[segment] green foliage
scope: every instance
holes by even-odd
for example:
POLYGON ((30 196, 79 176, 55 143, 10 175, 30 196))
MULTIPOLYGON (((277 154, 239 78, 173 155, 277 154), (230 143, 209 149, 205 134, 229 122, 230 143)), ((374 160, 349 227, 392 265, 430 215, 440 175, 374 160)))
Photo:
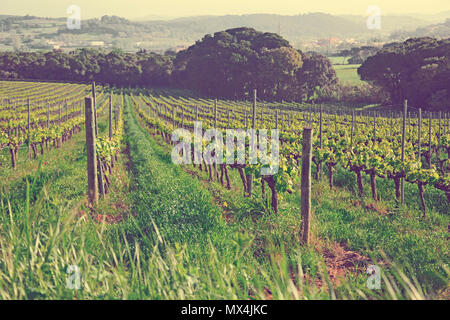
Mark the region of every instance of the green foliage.
POLYGON ((258 96, 265 98, 292 99, 296 88, 295 83, 295 73, 302 67, 302 56, 290 46, 288 42, 278 35, 271 33, 262 33, 250 28, 237 28, 215 33, 213 37, 208 35, 186 50, 179 53, 175 61, 174 80, 182 86, 207 94, 224 97, 245 97, 255 88, 263 89, 258 96))
POLYGON ((387 45, 375 55, 367 59, 357 71, 363 80, 373 81, 390 93, 390 97, 393 103, 400 104, 405 98, 413 106, 425 108, 432 106, 441 108, 447 106, 450 102, 450 92, 448 89, 448 82, 450 78, 450 40, 446 39, 442 40, 438 40, 431 38, 414 38, 401 43, 395 43, 387 45))
POLYGON ((119 86, 152 85, 160 86, 169 84, 169 77, 172 70, 172 56, 164 56, 143 50, 136 53, 128 53, 118 50, 113 50, 109 53, 93 49, 78 49, 69 53, 65 53, 58 51, 43 53, 31 52, 21 52, 17 53, 5 52, 0 54, 0 66, 3 71, 22 79, 34 79, 80 81, 90 81, 94 80, 119 86))

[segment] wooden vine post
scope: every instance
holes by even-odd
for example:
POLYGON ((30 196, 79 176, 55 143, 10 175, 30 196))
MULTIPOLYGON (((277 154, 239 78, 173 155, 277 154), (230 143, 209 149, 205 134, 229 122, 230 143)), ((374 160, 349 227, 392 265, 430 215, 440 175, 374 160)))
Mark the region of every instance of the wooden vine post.
MULTIPOLYGON (((403 117, 402 136, 401 155, 401 159, 402 163, 404 162, 405 144, 405 134, 406 126, 407 106, 407 101, 405 98, 404 103, 403 117)), ((401 180, 401 204, 405 203, 404 202, 404 177, 402 177, 401 180)))
POLYGON ((264 109, 265 108, 261 107, 261 128, 263 128, 264 122, 264 109))
POLYGON ((302 229, 302 243, 307 246, 310 242, 311 209, 311 172, 312 150, 312 141, 313 131, 312 127, 305 127, 303 131, 302 159, 301 184, 301 207, 302 229))
POLYGON ((441 136, 441 125, 442 113, 443 112, 439 111, 438 118, 438 132, 437 139, 438 143, 437 144, 436 155, 439 160, 440 157, 440 152, 439 143, 441 136))
POLYGON ((98 179, 99 195, 104 196, 106 192, 105 189, 104 185, 105 177, 104 179, 104 174, 100 159, 97 156, 97 173, 98 179))
POLYGON ((112 139, 113 135, 113 131, 112 114, 112 95, 110 95, 109 98, 109 139, 112 139))
POLYGON ((50 126, 50 103, 47 103, 47 128, 51 127, 50 126))
POLYGON ((441 135, 441 127, 442 115, 442 111, 439 111, 438 126, 438 139, 440 139, 441 135))
POLYGON ((323 108, 321 104, 320 108, 319 129, 319 147, 322 148, 322 140, 323 124, 323 108))
POLYGON ((173 106, 172 111, 172 116, 173 128, 175 129, 176 126, 175 121, 176 110, 176 106, 173 106))
POLYGON ((97 117, 96 100, 96 94, 95 85, 95 81, 93 81, 92 84, 92 90, 93 106, 94 114, 95 134, 97 137, 98 133, 97 117))
POLYGON ((30 137, 31 139, 30 130, 30 100, 28 97, 27 102, 27 126, 28 144, 28 157, 30 161, 31 159, 31 144, 30 137))
POLYGON ((445 113, 445 117, 443 131, 444 129, 444 136, 448 131, 448 113, 445 113))
POLYGON ((275 109, 275 129, 278 129, 278 109, 275 109))
POLYGON ((373 142, 375 145, 376 141, 376 115, 374 111, 373 116, 373 142))
MULTIPOLYGON (((323 107, 324 106, 320 105, 319 114, 319 148, 322 148, 323 138, 323 107)), ((317 160, 316 167, 316 173, 315 177, 317 181, 318 180, 321 174, 322 170, 322 162, 321 160, 317 160)))
POLYGON ((215 99, 214 102, 214 128, 217 128, 217 99, 215 99))
POLYGON ((352 112, 352 116, 351 133, 350 150, 352 150, 353 146, 353 137, 354 131, 355 117, 355 113, 353 109, 352 112))
POLYGON ((115 128, 116 130, 118 126, 119 114, 119 105, 116 105, 114 109, 115 111, 114 110, 115 115, 114 116, 115 128))
POLYGON ((88 197, 90 205, 97 203, 98 199, 98 185, 97 170, 96 147, 95 124, 93 102, 91 97, 85 97, 85 115, 86 141, 87 159, 88 181, 88 197))
POLYGON ((411 112, 408 112, 407 116, 408 124, 408 135, 412 134, 411 133, 411 112))
POLYGON ((256 123, 256 111, 257 95, 257 91, 255 88, 254 90, 253 106, 252 111, 252 129, 255 129, 256 123))
POLYGON ((246 110, 244 110, 244 116, 243 114, 244 117, 245 127, 247 130, 248 126, 247 119, 247 114, 246 110))
MULTIPOLYGON (((255 133, 256 123, 256 111, 257 95, 257 91, 258 90, 254 89, 253 105, 252 112, 252 134, 257 134, 255 133)), ((252 193, 253 178, 253 174, 248 174, 246 177, 247 185, 248 197, 251 197, 252 193)), ((253 136, 252 139, 253 139, 257 138, 253 136)))
POLYGON ((428 154, 428 168, 431 169, 432 161, 431 162, 432 152, 432 144, 431 146, 432 140, 432 114, 433 113, 429 112, 429 129, 428 154))
POLYGON ((422 157, 421 150, 421 139, 422 115, 422 110, 423 109, 419 108, 418 121, 418 157, 420 164, 421 162, 422 157))

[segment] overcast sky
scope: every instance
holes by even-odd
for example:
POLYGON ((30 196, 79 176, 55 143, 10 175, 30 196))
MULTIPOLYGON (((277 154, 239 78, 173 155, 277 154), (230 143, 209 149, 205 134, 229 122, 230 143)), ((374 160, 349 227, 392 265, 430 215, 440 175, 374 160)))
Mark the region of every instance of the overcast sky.
POLYGON ((366 15, 366 11, 369 5, 377 5, 381 10, 381 14, 405 14, 412 13, 431 14, 450 10, 450 0, 318 0, 219 0, 126 0, 0 0, 0 14, 29 15, 52 17, 67 17, 66 9, 71 5, 80 6, 83 19, 102 16, 106 14, 111 15, 116 15, 128 18, 136 18, 151 15, 170 17, 201 15, 214 15, 260 13, 268 13, 292 15, 311 12, 324 12, 334 14, 351 14, 366 15))

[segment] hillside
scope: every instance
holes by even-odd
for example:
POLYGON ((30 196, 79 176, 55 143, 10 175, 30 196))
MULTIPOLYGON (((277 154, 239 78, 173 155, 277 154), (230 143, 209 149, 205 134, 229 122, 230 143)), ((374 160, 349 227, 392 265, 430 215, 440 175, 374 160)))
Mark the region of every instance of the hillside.
POLYGON ((114 16, 105 16, 95 19, 83 20, 80 30, 67 30, 65 18, 42 18, 30 16, 0 16, 0 50, 47 50, 55 48, 66 50, 83 47, 89 47, 120 48, 126 51, 135 51, 141 48, 161 53, 168 49, 179 50, 184 49, 206 34, 237 27, 249 27, 266 32, 279 33, 295 47, 307 51, 317 51, 323 53, 365 44, 385 42, 393 32, 409 32, 428 26, 431 20, 422 19, 405 15, 399 16, 382 16, 382 30, 369 30, 366 26, 366 17, 362 16, 336 15, 321 13, 307 13, 309 14, 291 15, 261 14, 187 17, 168 20, 158 20, 158 17, 148 16, 149 21, 133 21, 114 16))
POLYGON ((423 27, 418 28, 414 31, 404 32, 395 32, 391 35, 391 39, 402 40, 407 38, 418 37, 429 37, 442 38, 442 39, 450 37, 450 19, 445 20, 447 21, 441 23, 428 25, 423 27))

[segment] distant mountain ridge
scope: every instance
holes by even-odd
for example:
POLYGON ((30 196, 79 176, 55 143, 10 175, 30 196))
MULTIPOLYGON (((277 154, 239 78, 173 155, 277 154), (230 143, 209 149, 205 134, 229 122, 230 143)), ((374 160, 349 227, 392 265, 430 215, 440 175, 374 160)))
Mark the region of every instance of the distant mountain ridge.
POLYGON ((403 32, 398 31, 393 33, 390 38, 395 40, 416 37, 423 37, 446 38, 450 38, 450 19, 447 19, 444 23, 433 24, 422 27, 417 28, 415 31, 403 32))
MULTIPOLYGON (((294 37, 311 38, 351 35, 355 34, 356 24, 345 19, 336 16, 320 13, 314 13, 305 15, 289 16, 285 16, 270 14, 233 15, 204 17, 182 18, 164 22, 154 22, 153 25, 157 24, 163 24, 167 27, 176 28, 181 28, 185 30, 189 30, 195 33, 213 33, 222 30, 238 27, 249 27, 268 32, 281 32, 281 34, 289 39, 294 37)), ((356 30, 356 34, 366 32, 364 30, 356 30)), ((149 26, 153 24, 150 21, 149 26)))
POLYGON ((450 18, 450 10, 449 10, 434 14, 420 14, 420 13, 412 15, 414 16, 421 19, 428 21, 431 23, 438 23, 446 20, 450 18))
POLYGON ((320 12, 294 15, 260 14, 184 17, 160 21, 158 16, 149 16, 150 21, 141 21, 131 20, 116 16, 105 16, 98 18, 83 20, 80 29, 68 29, 65 22, 66 18, 42 18, 30 16, 0 16, 0 34, 4 33, 3 40, 0 36, 0 49, 7 50, 43 50, 51 48, 59 48, 66 50, 82 47, 101 46, 105 48, 119 48, 128 51, 143 49, 160 52, 170 49, 178 51, 188 47, 208 34, 240 27, 254 28, 259 31, 277 33, 290 42, 294 47, 307 51, 317 51, 325 54, 352 47, 364 45, 374 45, 379 46, 386 42, 399 39, 405 36, 419 34, 441 37, 447 34, 445 25, 441 27, 442 21, 434 25, 429 22, 438 17, 450 17, 450 12, 429 17, 425 20, 415 16, 399 15, 381 15, 381 30, 369 30, 366 25, 367 17, 354 15, 333 15, 320 12))
MULTIPOLYGON (((370 38, 389 39, 391 34, 395 32, 412 32, 419 28, 427 28, 437 17, 450 18, 450 11, 433 16, 423 16, 429 19, 419 18, 415 16, 401 15, 381 15, 381 30, 369 30, 366 25, 367 17, 355 15, 334 15, 323 13, 313 13, 294 15, 258 14, 183 17, 165 21, 144 21, 138 22, 151 30, 156 29, 165 29, 181 35, 185 39, 194 40, 200 38, 205 34, 210 34, 219 31, 237 27, 250 27, 261 31, 278 33, 294 44, 312 40, 332 38, 349 39, 366 39, 370 38)), ((438 22, 442 23, 445 19, 438 22)))
POLYGON ((344 37, 353 37, 373 34, 377 35, 382 34, 388 34, 396 30, 414 30, 419 27, 429 24, 428 21, 406 16, 381 16, 382 27, 381 30, 369 30, 366 25, 367 17, 362 16, 334 15, 323 13, 307 13, 309 14, 292 15, 292 16, 272 14, 257 14, 213 16, 184 17, 166 21, 149 21, 148 25, 162 25, 173 28, 187 28, 187 30, 210 33, 229 28, 244 26, 271 32, 276 32, 280 30, 282 34, 288 37, 302 37, 315 38, 335 36, 344 37))

